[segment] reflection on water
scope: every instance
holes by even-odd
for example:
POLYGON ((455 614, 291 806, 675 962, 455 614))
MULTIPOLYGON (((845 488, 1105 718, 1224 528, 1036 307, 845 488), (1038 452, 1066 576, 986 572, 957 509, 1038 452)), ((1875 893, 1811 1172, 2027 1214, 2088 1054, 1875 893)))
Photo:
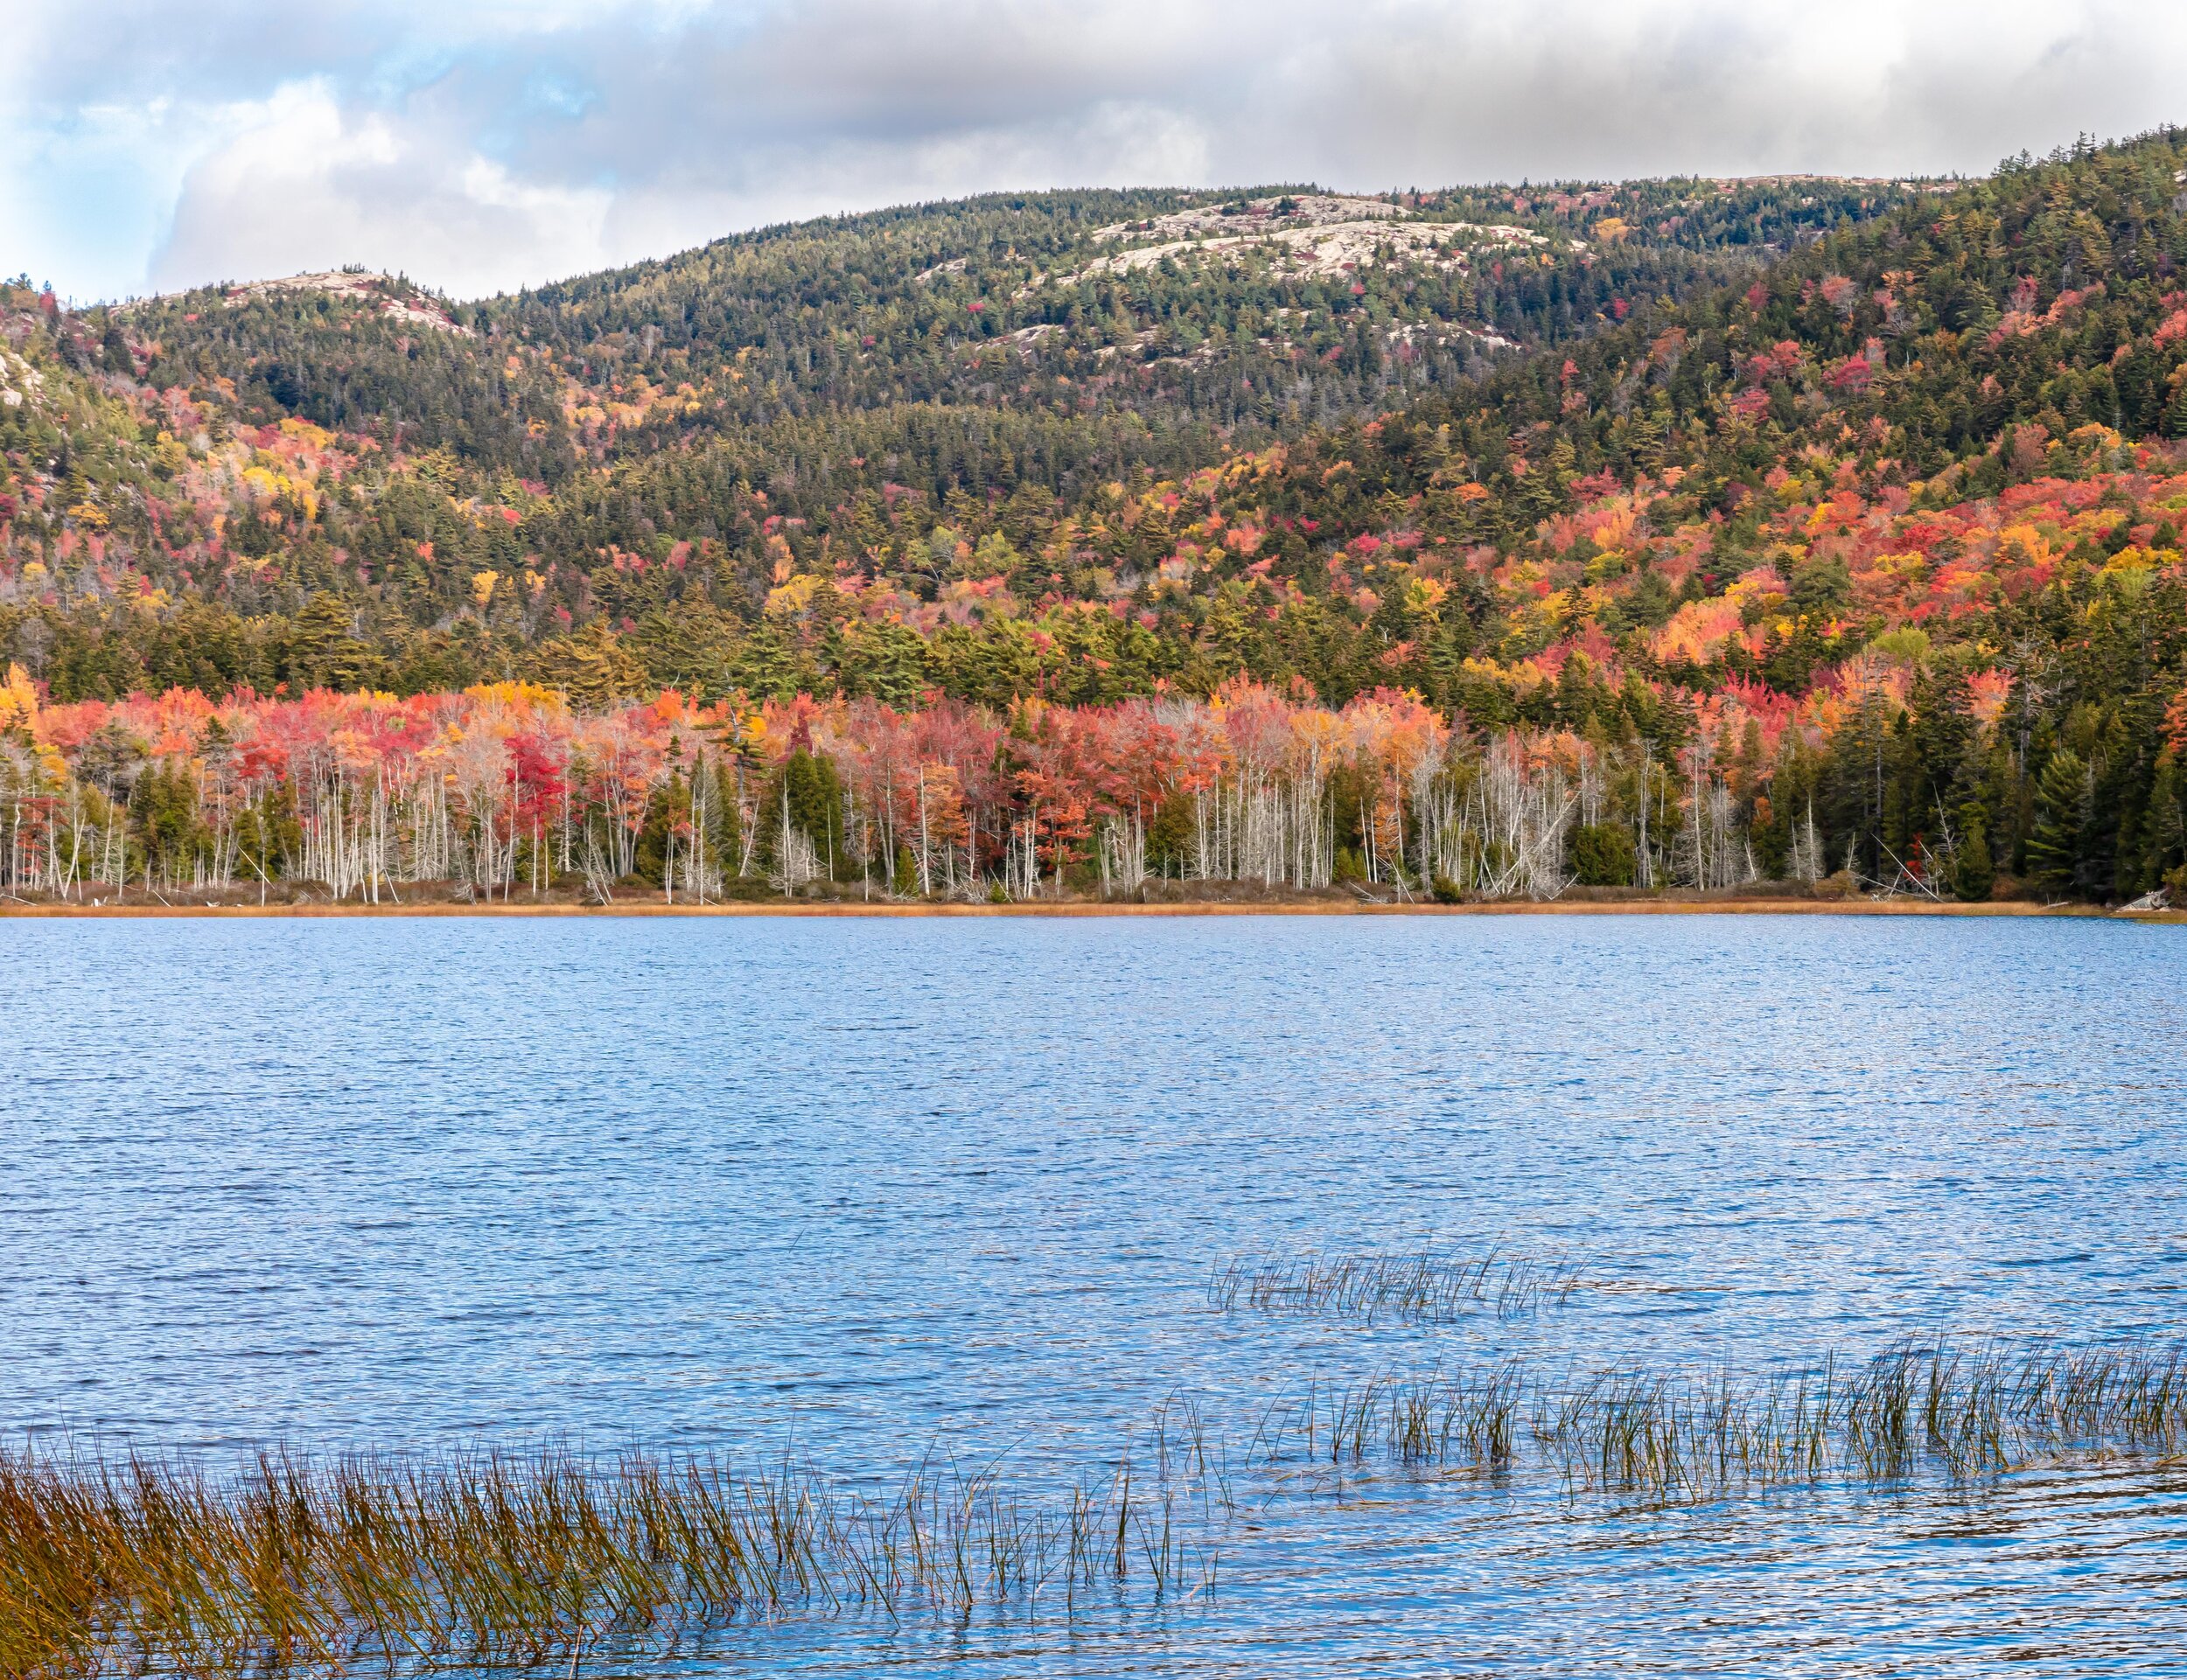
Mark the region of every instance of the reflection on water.
MULTIPOLYGON (((1103 1467, 1172 1393, 1241 1440, 1275 1399, 1396 1367, 1716 1365, 1763 1376, 1935 1328, 2073 1339, 2179 1335, 2187 1232, 2177 1188, 2186 971, 2177 931, 2076 922, 1541 918, 1355 921, 0 924, 0 1424, 167 1447, 562 1438, 802 1453, 843 1473, 885 1477, 932 1442, 1007 1460, 1034 1486, 1103 1467), (1414 1251, 1571 1256, 1583 1280, 1555 1311, 1369 1314, 1210 1309, 1209 1269, 1231 1258, 1414 1251)), ((2171 1672, 2187 1629, 2187 1487, 2176 1469, 2126 1462, 2024 1471, 1982 1486, 1800 1491, 1655 1513, 1615 1510, 1523 1475, 1503 1488, 1387 1474, 1273 1498, 1230 1543, 1215 1597, 1054 1626, 1008 1619, 943 1630, 836 1622, 734 1634, 697 1668, 1142 1674, 1982 1672, 2011 1660, 2070 1672, 2171 1672)))

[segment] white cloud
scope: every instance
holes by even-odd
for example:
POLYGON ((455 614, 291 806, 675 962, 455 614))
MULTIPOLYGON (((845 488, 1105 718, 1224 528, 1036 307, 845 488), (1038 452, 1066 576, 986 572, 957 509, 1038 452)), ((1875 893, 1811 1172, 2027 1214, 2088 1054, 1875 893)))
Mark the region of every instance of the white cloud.
POLYGON ((191 168, 181 186, 171 232, 154 257, 150 279, 160 289, 339 266, 347 261, 401 269, 460 295, 493 290, 511 278, 574 271, 603 260, 602 230, 613 200, 607 189, 521 181, 500 164, 465 147, 464 136, 402 122, 397 115, 344 109, 324 83, 285 87, 264 104, 262 115, 191 168))
POLYGON ((323 0, 304 8, 262 0, 82 0, 66 11, 23 7, 15 61, 0 80, 0 240, 80 295, 364 261, 468 294, 663 251, 766 220, 1004 187, 1308 179, 1355 188, 1499 178, 1808 170, 1875 173, 1985 169, 2007 152, 2149 128, 2171 117, 2187 61, 2187 9, 2165 0, 323 0))
POLYGON ((717 170, 666 178, 620 193, 610 218, 607 246, 615 261, 686 247, 730 230, 886 205, 954 198, 996 189, 1133 183, 1191 184, 1208 179, 1211 153, 1207 137, 1198 124, 1157 108, 1119 103, 1101 105, 1055 122, 1016 125, 906 140, 847 139, 822 144, 751 144, 717 170))

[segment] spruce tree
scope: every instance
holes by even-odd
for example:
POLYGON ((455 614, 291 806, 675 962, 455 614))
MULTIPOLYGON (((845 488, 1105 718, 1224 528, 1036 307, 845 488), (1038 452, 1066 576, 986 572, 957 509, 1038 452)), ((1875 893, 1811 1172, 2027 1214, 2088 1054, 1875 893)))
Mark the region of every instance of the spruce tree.
POLYGON ((1978 822, 1971 825, 1953 855, 1950 883, 1956 896, 1963 902, 1974 903, 1988 901, 1995 886, 1995 871, 1983 826, 1978 822))
POLYGON ((2032 882, 2047 894, 2062 896, 2075 890, 2079 882, 2082 832, 2090 784, 2088 765, 2071 747, 2061 747, 2049 758, 2038 779, 2036 792, 2036 821, 2026 847, 2029 871, 2032 882))

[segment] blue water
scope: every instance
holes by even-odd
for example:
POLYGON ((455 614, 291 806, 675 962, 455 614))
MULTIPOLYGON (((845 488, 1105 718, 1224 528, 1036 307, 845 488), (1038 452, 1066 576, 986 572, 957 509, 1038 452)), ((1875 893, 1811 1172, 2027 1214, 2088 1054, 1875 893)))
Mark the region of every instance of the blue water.
MULTIPOLYGON (((1517 917, 1417 920, 0 922, 0 1429, 221 1454, 275 1440, 318 1448, 550 1439, 799 1454, 850 1479, 887 1476, 935 1444, 1041 1485, 1111 1463, 1168 1395, 1242 1435, 1272 1402, 1316 1383, 1513 1355, 1576 1370, 1616 1361, 1767 1370, 1936 1328, 2085 1339, 2186 1334, 2187 931, 2087 921, 1517 917), (1576 1256, 1586 1279, 1562 1311, 1435 1327, 1211 1312, 1208 1269, 1235 1253, 1418 1249, 1576 1256)), ((1216 1593, 1082 1618, 978 1617, 963 1628, 798 1621, 729 1635, 699 1669, 855 1674, 1632 1674, 2179 1672, 2187 1646, 2187 1470, 2131 1460, 2034 1468, 1981 1487, 1827 1488, 1646 1514, 1535 1486, 1384 1477, 1277 1493, 1226 1537, 1216 1593)))

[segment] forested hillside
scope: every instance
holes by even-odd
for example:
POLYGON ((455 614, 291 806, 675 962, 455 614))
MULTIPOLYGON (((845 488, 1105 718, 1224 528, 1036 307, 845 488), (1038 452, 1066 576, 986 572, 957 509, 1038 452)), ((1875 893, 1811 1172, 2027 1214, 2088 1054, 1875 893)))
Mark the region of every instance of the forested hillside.
POLYGON ((1407 204, 1277 191, 1202 205, 1174 193, 1076 193, 908 210, 738 237, 675 259, 479 305, 454 306, 376 275, 215 291, 74 317, 44 313, 36 296, 15 296, 7 338, 40 368, 44 390, 22 413, 10 558, 39 561, 54 608, 56 694, 115 693, 177 681, 311 681, 326 674, 296 659, 293 623, 317 594, 338 592, 379 661, 360 675, 404 690, 516 671, 557 631, 697 602, 756 623, 786 561, 794 574, 905 569, 929 603, 950 580, 954 540, 1043 534, 1121 483, 1128 491, 1469 382, 1527 345, 1564 343, 1902 195, 1895 188, 1796 182, 1720 189, 1706 182, 1555 193, 1407 195, 1407 204), (187 640, 224 665, 186 673, 163 668, 138 617, 107 610, 149 592, 229 609, 195 622, 187 640), (1161 219, 1201 223, 1197 244, 1161 219))
POLYGON ((73 313, 20 283, 0 298, 0 659, 13 659, 11 797, 35 818, 10 866, 16 891, 92 880, 393 882, 646 878, 703 894, 747 880, 1017 895, 1181 877, 1452 894, 1782 880, 1939 894, 2134 899, 2186 864, 2187 600, 2177 529, 2187 490, 2187 149, 2174 133, 2012 164, 1973 183, 1680 182, 1335 196, 1304 188, 1001 197, 779 228, 530 294, 459 305, 384 275, 326 275, 73 313))

